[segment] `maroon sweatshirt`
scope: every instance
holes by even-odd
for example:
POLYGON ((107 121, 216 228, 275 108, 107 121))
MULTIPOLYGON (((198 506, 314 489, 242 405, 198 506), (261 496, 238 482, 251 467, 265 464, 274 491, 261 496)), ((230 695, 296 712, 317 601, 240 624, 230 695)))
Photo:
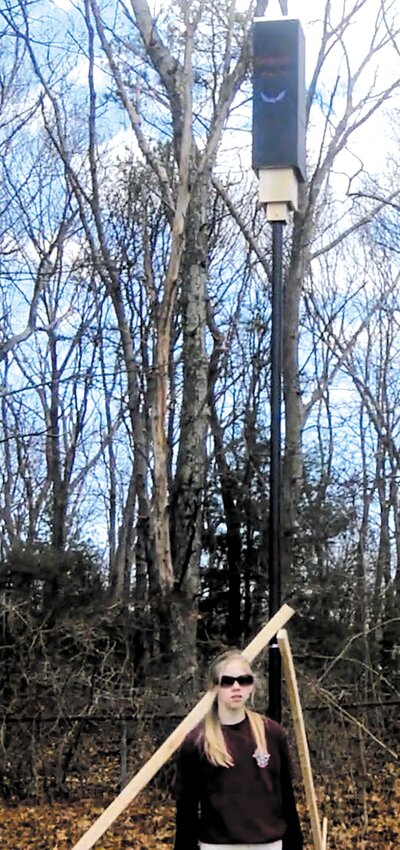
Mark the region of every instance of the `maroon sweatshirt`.
POLYGON ((198 841, 214 844, 261 844, 283 839, 283 850, 302 850, 303 843, 293 791, 289 756, 286 736, 281 726, 266 717, 266 737, 270 759, 267 767, 259 767, 253 755, 255 747, 247 718, 237 724, 221 727, 229 750, 234 760, 234 767, 215 767, 208 762, 198 743, 199 733, 198 727, 187 736, 178 753, 175 785, 176 807, 176 833, 174 850, 198 850, 198 841))

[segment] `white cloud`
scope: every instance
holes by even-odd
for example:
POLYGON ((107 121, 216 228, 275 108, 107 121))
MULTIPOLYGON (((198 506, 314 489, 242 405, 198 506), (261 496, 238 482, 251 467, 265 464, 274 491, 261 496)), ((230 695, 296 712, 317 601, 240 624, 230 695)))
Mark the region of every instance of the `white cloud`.
POLYGON ((123 160, 126 159, 127 155, 141 158, 142 156, 134 131, 129 127, 127 128, 122 128, 101 146, 101 150, 109 157, 110 164, 115 163, 119 160, 123 160))
MULTIPOLYGON (((86 86, 87 84, 89 69, 89 60, 84 56, 80 56, 73 69, 69 72, 68 77, 70 81, 75 82, 82 86, 86 86)), ((98 92, 105 89, 109 83, 109 75, 100 62, 99 61, 95 64, 93 74, 95 87, 98 92)))

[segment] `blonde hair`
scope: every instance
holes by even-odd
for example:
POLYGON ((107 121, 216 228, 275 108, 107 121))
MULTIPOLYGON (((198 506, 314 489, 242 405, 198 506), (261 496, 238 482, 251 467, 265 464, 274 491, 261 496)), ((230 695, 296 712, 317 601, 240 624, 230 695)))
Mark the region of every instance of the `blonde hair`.
MULTIPOLYGON (((218 712, 217 697, 205 717, 202 732, 204 754, 208 761, 215 766, 231 767, 235 764, 228 750, 219 719, 218 712)), ((245 713, 249 723, 252 736, 255 744, 255 748, 263 753, 267 753, 267 747, 264 718, 256 712, 245 707, 245 713)), ((238 650, 230 650, 217 657, 211 665, 209 672, 209 687, 213 687, 218 684, 221 671, 227 662, 238 658, 251 671, 250 665, 238 650)))

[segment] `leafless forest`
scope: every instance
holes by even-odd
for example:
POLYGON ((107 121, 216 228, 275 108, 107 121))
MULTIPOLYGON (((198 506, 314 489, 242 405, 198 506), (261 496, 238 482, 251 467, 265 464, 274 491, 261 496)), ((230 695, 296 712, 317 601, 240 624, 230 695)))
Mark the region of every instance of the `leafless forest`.
MULTIPOLYGON (((125 0, 3 0, 0 12, 0 382, 1 390, 0 601, 2 689, 1 702, 0 781, 6 799, 86 793, 91 754, 108 748, 118 767, 111 776, 117 785, 197 699, 207 659, 224 645, 243 645, 267 618, 271 232, 257 201, 257 179, 251 169, 251 4, 229 0, 125 0)), ((377 770, 396 763, 400 693, 400 132, 400 11, 395 0, 313 0, 313 14, 304 24, 307 46, 308 178, 301 191, 301 208, 285 231, 284 286, 283 596, 297 611, 290 630, 315 768, 326 777, 353 776, 362 824, 368 823, 368 792, 377 770)))

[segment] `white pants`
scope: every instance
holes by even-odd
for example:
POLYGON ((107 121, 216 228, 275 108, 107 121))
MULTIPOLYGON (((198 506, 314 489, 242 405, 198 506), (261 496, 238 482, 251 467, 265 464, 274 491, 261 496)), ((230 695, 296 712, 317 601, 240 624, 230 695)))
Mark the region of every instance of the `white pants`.
POLYGON ((279 840, 274 842, 259 844, 234 844, 236 845, 228 844, 219 845, 204 843, 200 842, 200 850, 282 850, 282 841, 279 840))

